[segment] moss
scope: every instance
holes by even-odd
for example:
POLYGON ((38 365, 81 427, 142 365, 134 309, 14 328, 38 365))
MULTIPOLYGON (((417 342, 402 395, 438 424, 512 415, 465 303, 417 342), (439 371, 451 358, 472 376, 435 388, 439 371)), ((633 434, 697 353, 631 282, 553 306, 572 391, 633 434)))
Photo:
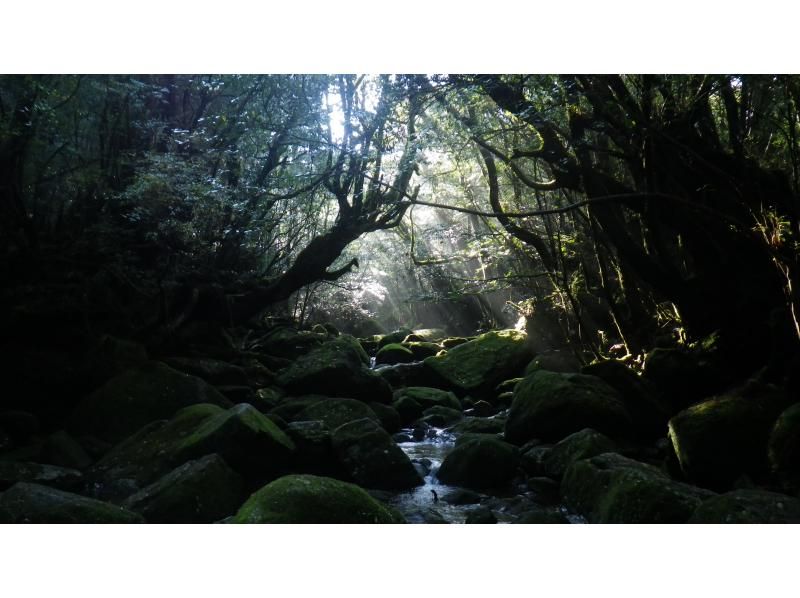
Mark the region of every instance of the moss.
POLYGON ((432 342, 416 341, 404 341, 401 346, 405 347, 407 349, 412 353, 415 360, 424 360, 425 358, 437 355, 442 349, 441 345, 432 342))
POLYGON ((332 523, 358 524, 363 523, 403 523, 402 518, 391 510, 368 495, 364 490, 353 484, 329 478, 310 475, 288 475, 276 480, 265 486, 250 497, 240 509, 234 518, 235 523, 327 524, 332 523))
POLYGON ((515 388, 513 401, 508 416, 505 431, 508 440, 516 444, 522 444, 529 440, 536 438, 553 441, 558 441, 570 434, 588 427, 612 436, 629 434, 631 429, 630 417, 617 392, 598 377, 579 374, 566 374, 537 370, 522 380, 515 388))
POLYGON ((376 364, 386 364, 390 365, 398 363, 408 363, 414 361, 415 359, 413 352, 404 346, 398 343, 391 343, 385 345, 378 350, 376 357, 376 364))
POLYGON ((567 505, 587 518, 590 523, 685 523, 704 499, 713 496, 712 492, 672 480, 656 468, 613 453, 606 453, 590 458, 574 462, 566 471, 561 487, 562 497, 567 505))
POLYGON ((587 428, 568 436, 559 442, 549 451, 544 459, 544 469, 548 476, 558 479, 562 477, 569 465, 581 459, 589 458, 603 453, 614 452, 617 448, 613 440, 594 430, 587 428))
POLYGON ((490 393, 498 383, 519 373, 531 356, 526 334, 514 330, 500 330, 486 333, 473 340, 450 349, 446 354, 425 359, 425 363, 456 390, 461 393, 474 393, 478 395, 490 393))
POLYGON ((717 490, 728 489, 738 477, 745 473, 758 476, 766 470, 767 452, 766 447, 772 420, 757 400, 736 396, 726 396, 711 399, 695 405, 681 412, 669 421, 669 437, 682 472, 692 482, 717 490))

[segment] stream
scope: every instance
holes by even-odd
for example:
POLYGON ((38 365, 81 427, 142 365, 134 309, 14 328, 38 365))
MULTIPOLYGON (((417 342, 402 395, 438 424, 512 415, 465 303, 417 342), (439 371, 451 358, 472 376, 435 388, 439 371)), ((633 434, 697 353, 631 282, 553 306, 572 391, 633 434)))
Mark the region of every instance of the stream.
MULTIPOLYGON (((435 476, 446 455, 455 446, 455 435, 443 429, 431 427, 425 437, 418 441, 403 442, 397 443, 424 476, 424 484, 411 491, 396 494, 388 503, 404 514, 408 523, 464 523, 470 512, 482 507, 491 509, 499 523, 513 523, 523 515, 532 511, 548 510, 561 512, 568 523, 584 523, 584 518, 569 512, 563 505, 549 506, 537 502, 535 494, 522 487, 511 489, 505 495, 488 495, 441 483, 435 476)), ((414 431, 409 428, 401 431, 410 437, 414 431)))

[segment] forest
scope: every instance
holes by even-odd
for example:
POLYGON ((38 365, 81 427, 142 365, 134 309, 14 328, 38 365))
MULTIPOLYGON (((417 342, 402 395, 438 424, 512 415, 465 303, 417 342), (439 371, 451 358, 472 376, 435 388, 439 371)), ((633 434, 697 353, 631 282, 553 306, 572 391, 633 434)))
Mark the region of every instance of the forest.
POLYGON ((0 398, 0 523, 800 523, 800 77, 793 75, 311 75, 0 75, 0 370, 6 383, 0 398))

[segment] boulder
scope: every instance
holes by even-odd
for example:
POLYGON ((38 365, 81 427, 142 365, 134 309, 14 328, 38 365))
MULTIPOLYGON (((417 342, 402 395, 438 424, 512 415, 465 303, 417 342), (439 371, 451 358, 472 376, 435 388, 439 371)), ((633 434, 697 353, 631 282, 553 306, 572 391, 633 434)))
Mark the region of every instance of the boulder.
POLYGON ((655 388, 659 389, 670 408, 671 413, 675 413, 701 399, 722 391, 727 381, 722 377, 714 359, 710 359, 711 353, 701 347, 693 351, 681 348, 657 348, 648 353, 644 362, 643 377, 652 383, 655 388))
POLYGON ((121 500, 148 485, 181 463, 174 463, 174 455, 179 444, 197 430, 202 424, 216 416, 224 415, 226 411, 217 405, 207 404, 200 404, 182 409, 172 419, 153 422, 115 446, 90 468, 86 474, 93 495, 104 500, 121 500))
POLYGON ((289 424, 286 430, 287 434, 295 444, 296 448, 293 458, 292 471, 334 477, 343 477, 347 474, 343 470, 332 448, 332 435, 329 427, 320 421, 297 421, 289 424))
POLYGON ((170 418, 180 409, 194 404, 207 403, 227 407, 232 404, 212 386, 199 378, 179 372, 160 362, 150 362, 145 365, 125 372, 113 378, 79 403, 69 420, 67 428, 74 433, 91 435, 113 443, 121 440, 153 421, 170 418))
POLYGON ((679 413, 669 421, 669 437, 683 475, 691 482, 716 490, 729 489, 735 480, 743 474, 759 477, 767 468, 767 442, 774 418, 761 402, 751 398, 736 396, 723 396, 696 404, 679 413))
POLYGON ((317 347, 307 354, 300 357, 278 375, 277 381, 288 393, 297 395, 308 394, 322 394, 327 396, 352 398, 368 402, 376 402, 387 403, 391 402, 391 389, 388 383, 375 372, 368 368, 369 358, 357 340, 349 335, 342 335, 317 347))
POLYGON ((452 409, 461 410, 461 404, 457 397, 451 392, 429 387, 407 387, 395 391, 393 395, 394 405, 400 411, 397 405, 398 401, 405 398, 413 399, 420 406, 423 411, 432 407, 437 406, 447 407, 452 409))
POLYGON ((442 350, 442 346, 436 343, 421 341, 408 341, 406 340, 400 345, 410 351, 413 355, 413 359, 416 361, 424 360, 425 358, 437 355, 442 350))
POLYGON ((328 339, 328 335, 307 331, 299 331, 293 328, 283 326, 279 326, 264 334, 255 345, 254 349, 268 354, 291 360, 306 354, 328 339))
POLYGON ((542 508, 529 511, 523 514, 517 519, 515 523, 520 524, 568 524, 570 523, 565 514, 560 509, 554 508, 546 509, 542 508))
POLYGON ((441 344, 444 349, 450 349, 465 343, 469 341, 470 339, 463 337, 450 337, 442 340, 441 344))
POLYGON ((249 482, 270 480, 287 470, 295 447, 290 438, 272 421, 249 404, 241 404, 207 419, 176 445, 172 458, 173 463, 181 463, 214 453, 219 454, 232 468, 249 482))
POLYGON ((613 453, 605 453, 591 458, 574 462, 566 471, 561 484, 561 493, 565 504, 585 517, 591 523, 686 523, 703 500, 713 496, 712 492, 673 480, 654 467, 613 453))
POLYGON ((123 508, 90 498, 38 484, 19 482, 0 495, 0 523, 44 523, 51 524, 74 523, 82 524, 107 523, 144 523, 143 517, 123 508))
POLYGON ((565 350, 554 349, 542 352, 536 355, 526 367, 524 374, 528 375, 539 369, 562 373, 577 373, 581 371, 581 363, 573 353, 565 350))
POLYGON ((545 473, 552 478, 561 479, 568 467, 576 461, 592 457, 604 453, 615 452, 617 448, 616 443, 606 436, 594 430, 587 428, 568 436, 557 443, 549 450, 544 458, 543 464, 545 473))
POLYGON ((340 398, 325 398, 305 408, 293 417, 291 421, 321 421, 328 429, 332 430, 348 422, 366 418, 380 424, 380 417, 365 403, 354 399, 340 398))
POLYGON ((378 340, 378 348, 380 349, 390 344, 400 343, 409 335, 413 333, 413 331, 407 328, 401 328, 389 333, 381 336, 378 340))
POLYGON ((27 482, 67 490, 77 489, 83 481, 83 474, 78 470, 50 465, 35 463, 4 461, 0 461, 0 491, 4 490, 19 482, 27 482))
POLYGON ((424 362, 419 362, 404 364, 398 364, 390 366, 381 366, 374 371, 390 384, 392 388, 397 389, 410 386, 434 387, 439 388, 448 385, 424 362))
POLYGON ((514 330, 501 330, 488 332, 469 342, 454 347, 443 355, 428 358, 423 362, 449 384, 451 388, 461 395, 472 394, 478 397, 489 394, 501 382, 518 374, 532 356, 525 333, 514 330))
POLYGON ((218 454, 211 454, 200 459, 187 462, 126 499, 122 506, 141 515, 150 523, 212 523, 235 513, 245 497, 242 479, 225 462, 218 454))
POLYGON ((505 434, 508 441, 520 445, 534 438, 556 441, 585 428, 591 428, 613 437, 629 435, 631 430, 630 416, 617 392, 602 380, 594 376, 557 373, 544 370, 537 370, 522 380, 515 388, 514 397, 505 426, 505 434))
POLYGON ((217 386, 249 386, 250 380, 244 369, 240 367, 227 362, 209 358, 191 357, 171 357, 164 360, 166 364, 176 370, 201 378, 210 384, 217 386))
POLYGON ((483 436, 474 438, 460 444, 447 454, 437 474, 437 478, 443 483, 461 486, 477 490, 496 488, 502 488, 508 486, 516 473, 519 459, 517 447, 490 436, 483 436))
POLYGON ((382 426, 388 433, 393 434, 400 430, 402 423, 399 412, 392 406, 374 402, 369 404, 370 409, 377 415, 382 426))
POLYGON ((800 403, 796 403, 781 413, 771 430, 768 442, 768 454, 771 470, 781 477, 796 484, 800 479, 800 403))
POLYGON ((392 365, 402 363, 409 363, 417 360, 411 350, 398 343, 390 343, 380 348, 377 353, 375 363, 379 365, 392 365))
POLYGON ((800 499, 782 494, 762 490, 748 489, 740 489, 709 498, 702 502, 689 520, 689 523, 704 523, 708 524, 731 523, 792 524, 800 523, 800 499))
POLYGON ((332 432, 332 446, 343 468, 354 482, 361 486, 374 489, 395 490, 409 489, 421 485, 423 481, 406 454, 399 448, 386 431, 371 419, 363 419, 344 424, 332 432))
POLYGON ((669 404, 662 399, 650 382, 626 366, 621 361, 612 359, 593 363, 582 368, 581 373, 600 378, 617 391, 633 422, 633 431, 636 437, 645 440, 650 440, 662 437, 666 434, 668 418, 672 415, 669 404))
POLYGON ((403 523, 403 518, 399 514, 369 496, 364 490, 353 484, 329 478, 310 475, 288 475, 271 482, 253 494, 244 504, 233 519, 234 523, 324 524, 335 523, 355 524, 360 523, 403 523))
POLYGON ((421 422, 437 428, 442 428, 447 427, 461 420, 464 416, 460 409, 455 409, 439 405, 437 405, 424 410, 421 422))
POLYGON ((454 434, 477 433, 500 434, 504 432, 505 422, 504 418, 495 417, 491 418, 477 417, 466 417, 455 425, 452 430, 454 434))
POLYGON ((401 396, 393 402, 392 406, 398 414, 402 425, 408 425, 420 418, 422 415, 423 409, 422 405, 413 398, 409 396, 401 396))

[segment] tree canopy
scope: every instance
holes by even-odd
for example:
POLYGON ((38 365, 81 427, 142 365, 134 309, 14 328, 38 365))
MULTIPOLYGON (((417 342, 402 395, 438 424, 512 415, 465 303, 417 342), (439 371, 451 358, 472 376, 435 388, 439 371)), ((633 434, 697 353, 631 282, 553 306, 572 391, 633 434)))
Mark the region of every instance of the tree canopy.
POLYGON ((550 346, 570 346, 582 355, 639 354, 667 338, 684 343, 716 333, 734 361, 748 344, 765 347, 764 361, 784 361, 797 350, 798 315, 798 110, 800 78, 786 75, 411 75, 75 76, 3 76, 0 83, 0 257, 5 273, 6 329, 21 332, 59 297, 61 317, 82 330, 111 330, 163 340, 191 321, 214 320, 230 326, 266 315, 294 317, 306 324, 325 320, 362 333, 369 318, 388 328, 403 324, 446 325, 462 333, 499 324, 526 326, 550 346))

